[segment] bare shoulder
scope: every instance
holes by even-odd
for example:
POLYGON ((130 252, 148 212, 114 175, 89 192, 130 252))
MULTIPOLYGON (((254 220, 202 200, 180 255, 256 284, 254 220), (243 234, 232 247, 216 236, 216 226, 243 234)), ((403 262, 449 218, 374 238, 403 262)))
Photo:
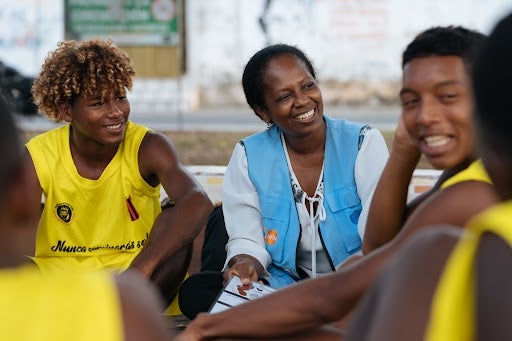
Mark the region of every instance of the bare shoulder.
POLYGON ((156 149, 157 152, 166 151, 170 151, 174 152, 175 148, 171 140, 167 136, 162 133, 149 130, 145 135, 140 146, 140 150, 144 152, 150 152, 156 149))
POLYGON ((140 340, 144 339, 153 340, 170 340, 172 336, 171 331, 170 324, 162 313, 164 309, 156 290, 144 278, 133 271, 126 271, 116 276, 116 282, 118 289, 122 310, 125 340, 140 340))
POLYGON ((142 175, 148 182, 154 184, 156 180, 151 178, 154 176, 158 177, 161 182, 163 177, 173 174, 176 170, 181 170, 181 165, 179 156, 172 142, 168 137, 161 133, 152 131, 148 131, 144 137, 140 146, 138 154, 139 168, 142 175))
POLYGON ((410 216, 406 222, 406 226, 415 226, 431 224, 450 224, 458 226, 464 226, 469 219, 487 208, 499 202, 499 198, 492 185, 479 181, 465 181, 437 191, 421 202, 410 216))
POLYGON ((468 212, 480 211, 500 201, 500 200, 493 186, 488 183, 480 181, 464 181, 440 190, 430 199, 433 202, 443 206, 449 205, 450 209, 457 207, 459 207, 463 210, 469 210, 468 212))

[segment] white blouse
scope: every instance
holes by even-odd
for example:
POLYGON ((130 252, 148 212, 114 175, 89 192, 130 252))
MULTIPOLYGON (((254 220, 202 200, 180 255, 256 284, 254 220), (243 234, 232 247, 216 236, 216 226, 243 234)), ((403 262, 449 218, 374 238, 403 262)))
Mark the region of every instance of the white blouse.
MULTIPOLYGON (((254 256, 266 269, 271 262, 270 255, 265 248, 259 198, 258 194, 248 175, 247 160, 243 146, 239 142, 235 147, 224 176, 222 193, 224 218, 229 240, 226 246, 227 256, 224 270, 226 270, 228 262, 231 258, 239 254, 246 254, 254 256)), ((358 223, 358 232, 362 240, 368 214, 368 211, 375 188, 389 156, 389 152, 382 134, 376 129, 369 129, 366 133, 355 163, 355 178, 357 190, 362 206, 362 210, 358 223)), ((332 272, 326 253, 322 246, 318 230, 319 223, 321 219, 323 208, 319 206, 311 217, 305 205, 309 205, 309 201, 304 196, 306 195, 301 189, 289 162, 290 178, 295 193, 302 193, 303 197, 296 202, 302 231, 298 249, 297 265, 311 277, 324 273, 332 272), (316 253, 311 253, 314 248, 316 253)), ((323 179, 321 174, 317 187, 316 198, 323 197, 323 179)), ((287 156, 286 148, 283 144, 284 151, 287 156)), ((335 263, 336 268, 340 265, 335 263)))

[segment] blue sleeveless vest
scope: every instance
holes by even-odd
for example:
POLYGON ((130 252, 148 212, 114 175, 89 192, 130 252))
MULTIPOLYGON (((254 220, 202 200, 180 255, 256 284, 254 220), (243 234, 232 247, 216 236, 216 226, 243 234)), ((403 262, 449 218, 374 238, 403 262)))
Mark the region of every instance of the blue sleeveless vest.
MULTIPOLYGON (((296 256, 301 230, 294 200, 286 158, 281 141, 279 128, 274 125, 267 130, 248 137, 242 140, 246 152, 248 164, 248 174, 259 195, 266 248, 272 258, 272 262, 267 269, 272 276, 268 280, 271 286, 276 288, 291 284, 299 280, 296 263, 296 256)), ((326 220, 320 223, 319 227, 321 239, 330 259, 332 267, 361 249, 361 241, 357 229, 357 225, 362 206, 357 191, 354 175, 355 162, 358 152, 359 134, 364 125, 344 120, 335 120, 323 115, 327 126, 324 165, 324 203, 326 214, 326 220)))

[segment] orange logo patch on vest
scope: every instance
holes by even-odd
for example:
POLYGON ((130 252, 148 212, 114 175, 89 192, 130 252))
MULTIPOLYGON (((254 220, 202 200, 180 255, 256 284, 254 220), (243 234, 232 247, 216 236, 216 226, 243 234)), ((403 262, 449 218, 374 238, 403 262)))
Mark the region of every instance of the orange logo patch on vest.
POLYGON ((274 245, 277 241, 278 235, 276 230, 272 229, 270 230, 269 230, 265 236, 265 243, 269 245, 274 245))
POLYGON ((66 203, 60 203, 55 206, 55 211, 54 211, 57 217, 61 220, 66 223, 70 222, 72 218, 73 210, 72 206, 66 203))

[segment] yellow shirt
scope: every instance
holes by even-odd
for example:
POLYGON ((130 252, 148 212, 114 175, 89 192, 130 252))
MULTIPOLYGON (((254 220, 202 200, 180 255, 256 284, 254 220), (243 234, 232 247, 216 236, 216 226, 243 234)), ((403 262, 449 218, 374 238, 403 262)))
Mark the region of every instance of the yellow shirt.
POLYGON ((485 182, 492 184, 480 158, 471 164, 465 169, 446 180, 441 186, 441 188, 445 188, 460 182, 469 181, 473 180, 485 182))
POLYGON ((18 269, 0 270, 0 286, 1 300, 0 319, 1 323, 0 334, 0 340, 9 340, 26 341, 41 340, 114 341, 124 339, 122 316, 116 287, 112 279, 104 273, 91 273, 81 276, 66 274, 47 276, 41 276, 37 268, 26 266, 18 269))
POLYGON ((512 246, 512 200, 494 206, 477 215, 468 222, 466 229, 451 255, 443 272, 433 299, 429 323, 426 333, 426 340, 438 341, 473 340, 475 336, 475 285, 474 281, 475 273, 474 261, 480 237, 485 231, 490 231, 500 236, 512 246))
POLYGON ((60 127, 35 137, 27 143, 45 199, 45 203, 36 237, 36 250, 34 260, 43 272, 58 270, 91 270, 101 268, 126 269, 144 245, 156 217, 161 211, 159 196, 160 186, 152 187, 141 177, 138 164, 138 151, 142 140, 148 129, 129 121, 125 134, 125 139, 119 146, 116 154, 97 180, 83 178, 78 172, 72 158, 69 144, 70 124, 60 127))

